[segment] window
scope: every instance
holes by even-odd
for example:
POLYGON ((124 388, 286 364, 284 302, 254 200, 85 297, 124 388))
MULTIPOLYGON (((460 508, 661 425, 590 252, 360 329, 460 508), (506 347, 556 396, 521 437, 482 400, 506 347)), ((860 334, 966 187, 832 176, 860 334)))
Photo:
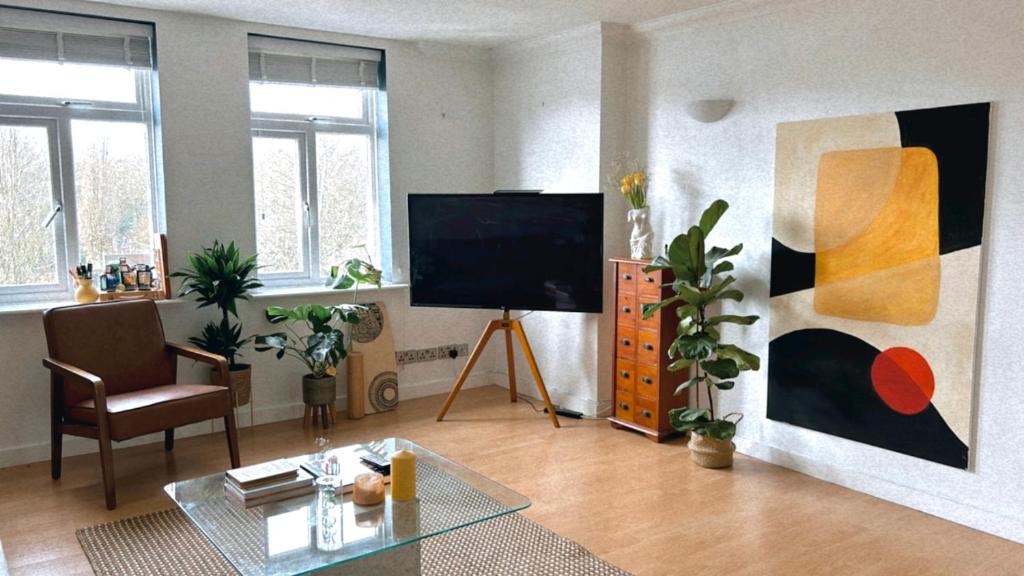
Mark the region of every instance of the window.
POLYGON ((382 147, 378 120, 382 115, 380 51, 250 35, 250 92, 257 248, 263 281, 274 284, 318 284, 329 272, 331 267, 353 257, 369 258, 382 267, 387 245, 382 239, 382 214, 386 212, 387 191, 379 192, 381 163, 376 151, 382 147))
POLYGON ((140 24, 0 7, 0 207, 0 300, 8 302, 66 297, 72 288, 68 270, 79 264, 92 263, 95 271, 123 257, 136 262, 153 262, 152 237, 156 227, 158 206, 154 170, 154 136, 151 97, 151 26, 140 24))

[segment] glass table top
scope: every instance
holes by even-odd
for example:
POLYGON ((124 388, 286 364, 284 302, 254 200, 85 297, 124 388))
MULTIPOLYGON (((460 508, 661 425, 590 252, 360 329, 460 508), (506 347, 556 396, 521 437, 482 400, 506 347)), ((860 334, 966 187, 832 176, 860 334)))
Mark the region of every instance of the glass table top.
MULTIPOLYGON (((409 450, 417 454, 417 497, 416 501, 392 502, 389 494, 384 504, 368 507, 357 506, 351 500, 351 493, 345 496, 314 492, 308 495, 249 508, 226 497, 223 473, 168 484, 164 490, 242 576, 292 575, 305 573, 340 564, 523 509, 531 504, 526 497, 410 441, 396 437, 379 441, 333 449, 343 463, 345 452, 370 451, 386 457, 398 450, 409 450)), ((298 464, 317 458, 317 453, 289 459, 298 464)))

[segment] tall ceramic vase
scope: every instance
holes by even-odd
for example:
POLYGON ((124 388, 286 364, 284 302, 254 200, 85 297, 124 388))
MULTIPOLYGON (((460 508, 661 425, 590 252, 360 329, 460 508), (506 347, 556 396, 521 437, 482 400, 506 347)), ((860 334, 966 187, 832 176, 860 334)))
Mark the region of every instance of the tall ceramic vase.
POLYGON ((632 225, 632 231, 630 237, 631 258, 638 260, 648 260, 652 258, 653 254, 653 234, 650 223, 650 209, 648 205, 642 208, 628 210, 627 219, 632 225))

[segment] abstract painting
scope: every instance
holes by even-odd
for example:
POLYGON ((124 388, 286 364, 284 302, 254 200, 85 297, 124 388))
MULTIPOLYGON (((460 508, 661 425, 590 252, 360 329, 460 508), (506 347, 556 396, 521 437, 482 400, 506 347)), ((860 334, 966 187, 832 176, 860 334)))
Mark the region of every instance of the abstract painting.
POLYGON ((851 117, 784 123, 777 126, 775 192, 771 272, 768 418, 963 469, 968 468, 973 410, 975 343, 988 153, 990 103, 983 103, 851 117))

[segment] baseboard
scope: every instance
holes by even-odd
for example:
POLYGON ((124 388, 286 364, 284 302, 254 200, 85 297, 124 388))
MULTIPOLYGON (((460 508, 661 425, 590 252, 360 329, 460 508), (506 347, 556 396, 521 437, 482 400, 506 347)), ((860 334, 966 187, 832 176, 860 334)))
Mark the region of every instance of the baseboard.
MULTIPOLYGON (((46 461, 50 459, 50 442, 46 441, 0 449, 0 468, 46 461)), ((256 425, 302 418, 304 409, 302 402, 271 406, 257 407, 253 410, 256 425)), ((453 380, 446 378, 413 383, 400 383, 400 401, 445 393, 450 389, 453 380)), ((63 453, 64 457, 99 452, 96 440, 70 436, 64 436, 63 453)), ((176 429, 176 438, 185 438, 223 431, 222 421, 209 421, 176 429)), ((498 379, 497 375, 487 372, 481 372, 470 375, 462 389, 474 388, 492 384, 498 379)), ((122 448, 163 442, 163 433, 155 433, 115 444, 115 451, 122 448)), ((246 406, 236 410, 237 424, 240 428, 250 426, 250 409, 246 406)), ((344 412, 348 396, 343 394, 336 399, 339 411, 344 412)))
MULTIPOLYGON (((592 398, 581 396, 549 387, 548 392, 553 405, 577 411, 589 417, 602 417, 610 414, 611 401, 601 402, 592 398)), ((539 391, 532 379, 523 379, 517 378, 517 393, 541 402, 539 391)), ((494 383, 503 388, 508 389, 508 374, 499 371, 490 374, 494 383)))
POLYGON ((1018 517, 1014 517, 964 504, 938 495, 929 494, 858 471, 841 468, 754 441, 737 437, 735 441, 738 452, 774 464, 835 484, 981 531, 1024 544, 1024 522, 1018 517))

